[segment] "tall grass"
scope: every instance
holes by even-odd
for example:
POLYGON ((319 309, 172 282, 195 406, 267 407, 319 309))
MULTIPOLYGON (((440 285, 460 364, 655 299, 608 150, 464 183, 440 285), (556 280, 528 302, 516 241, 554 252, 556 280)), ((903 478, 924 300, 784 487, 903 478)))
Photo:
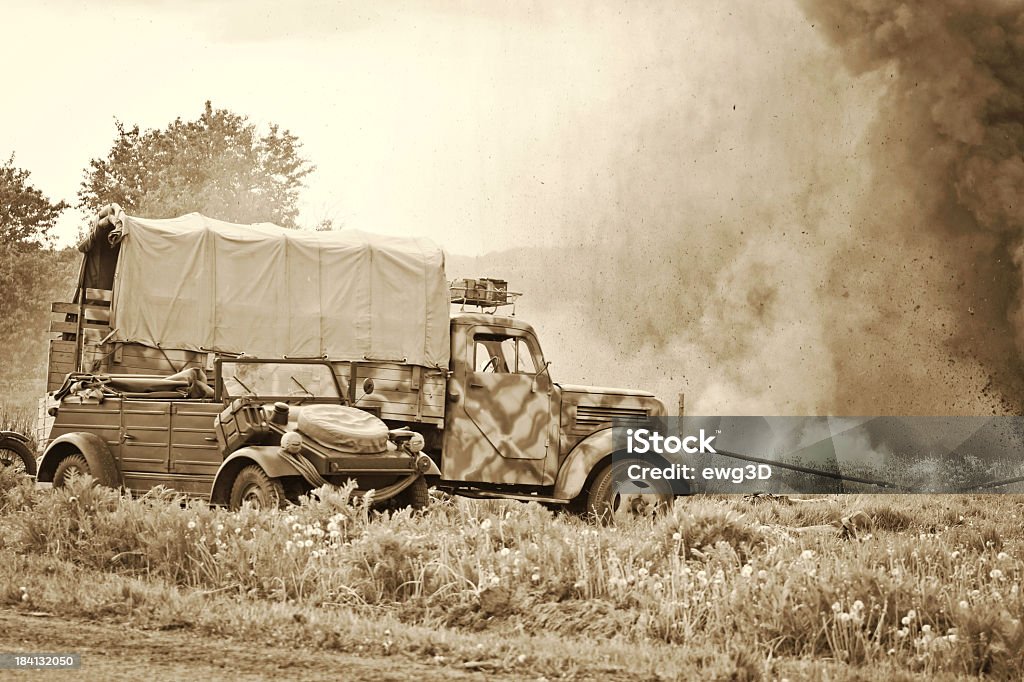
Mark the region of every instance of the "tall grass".
POLYGON ((229 513, 160 490, 136 500, 78 479, 65 489, 40 492, 0 471, 0 543, 20 553, 53 556, 85 567, 275 602, 385 611, 404 622, 467 629, 511 627, 524 632, 609 637, 736 650, 736 657, 830 659, 853 665, 892 664, 920 671, 1016 678, 1024 677, 1024 599, 1020 592, 1022 503, 1013 497, 851 497, 813 505, 745 505, 740 499, 681 499, 667 517, 623 527, 601 527, 530 504, 442 500, 423 513, 378 513, 349 500, 350 489, 320 491, 319 497, 282 511, 229 513), (839 533, 789 534, 794 520, 826 524, 859 508, 879 519, 874 531, 843 540, 839 533))

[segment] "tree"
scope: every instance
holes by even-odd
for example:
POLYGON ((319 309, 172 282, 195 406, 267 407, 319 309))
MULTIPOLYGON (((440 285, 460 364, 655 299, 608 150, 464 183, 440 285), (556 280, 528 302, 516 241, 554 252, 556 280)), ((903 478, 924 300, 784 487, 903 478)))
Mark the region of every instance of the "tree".
POLYGON ((155 218, 174 217, 196 211, 215 218, 241 223, 270 222, 289 227, 296 227, 298 193, 304 179, 315 168, 299 155, 300 143, 297 137, 273 124, 262 136, 246 117, 221 109, 215 109, 208 100, 202 115, 195 121, 174 120, 166 129, 141 131, 137 125, 130 128, 116 120, 117 135, 107 158, 91 160, 78 194, 80 207, 92 212, 109 203, 117 203, 129 213, 155 218))
POLYGON ((6 387, 0 401, 22 407, 30 405, 42 393, 46 377, 46 341, 50 302, 66 295, 73 282, 78 258, 73 251, 54 251, 48 248, 53 241, 49 234, 59 216, 68 206, 64 201, 54 202, 29 183, 29 172, 15 167, 13 154, 0 168, 0 386, 6 387))
POLYGON ((50 241, 49 231, 53 228, 58 217, 69 205, 63 201, 53 203, 39 190, 28 183, 29 171, 15 167, 13 153, 6 162, 0 166, 0 243, 20 252, 41 248, 50 241))

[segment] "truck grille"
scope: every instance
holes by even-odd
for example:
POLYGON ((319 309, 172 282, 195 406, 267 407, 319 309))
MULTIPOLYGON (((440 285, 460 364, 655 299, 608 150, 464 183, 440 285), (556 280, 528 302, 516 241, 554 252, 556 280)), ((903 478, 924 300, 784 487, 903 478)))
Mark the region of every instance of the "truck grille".
POLYGON ((576 416, 575 427, 579 429, 592 429, 598 426, 614 422, 642 422, 648 418, 648 410, 642 408, 614 407, 579 405, 576 410, 576 416))

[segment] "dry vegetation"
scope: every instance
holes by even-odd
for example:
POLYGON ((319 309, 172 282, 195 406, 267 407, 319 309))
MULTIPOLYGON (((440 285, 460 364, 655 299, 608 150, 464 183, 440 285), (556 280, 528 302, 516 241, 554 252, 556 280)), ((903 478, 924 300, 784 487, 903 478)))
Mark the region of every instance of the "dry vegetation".
POLYGON ((606 529, 529 504, 440 499, 425 514, 379 514, 349 503, 346 491, 322 491, 320 498, 276 513, 229 512, 159 491, 136 500, 80 481, 63 490, 36 490, 30 481, 0 472, 0 552, 8 569, 0 581, 0 600, 6 607, 127 620, 141 627, 179 627, 262 642, 410 657, 420 661, 548 679, 608 677, 744 679, 893 677, 1020 679, 1024 674, 1024 597, 1020 594, 1023 502, 1016 496, 847 496, 801 505, 707 497, 679 500, 671 514, 659 520, 606 529), (865 512, 857 533, 833 531, 854 511, 865 512))

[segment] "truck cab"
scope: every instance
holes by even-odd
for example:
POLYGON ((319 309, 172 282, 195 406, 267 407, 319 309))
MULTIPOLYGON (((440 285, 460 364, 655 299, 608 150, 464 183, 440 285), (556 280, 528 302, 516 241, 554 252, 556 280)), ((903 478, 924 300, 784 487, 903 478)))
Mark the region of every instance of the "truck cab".
MULTIPOLYGON (((534 328, 515 316, 461 311, 452 315, 450 376, 447 384, 444 432, 440 457, 441 484, 460 494, 483 497, 511 497, 565 505, 581 511, 598 511, 602 503, 593 493, 598 486, 611 484, 613 460, 612 426, 666 415, 665 405, 652 394, 642 391, 556 383, 534 328)), ((614 497, 606 501, 614 508, 614 497)), ((641 502, 654 502, 649 496, 641 502)))

